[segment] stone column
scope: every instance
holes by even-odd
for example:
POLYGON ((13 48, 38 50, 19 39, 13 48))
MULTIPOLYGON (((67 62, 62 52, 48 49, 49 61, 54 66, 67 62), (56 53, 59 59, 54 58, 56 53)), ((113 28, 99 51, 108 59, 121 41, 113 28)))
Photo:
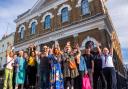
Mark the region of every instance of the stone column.
POLYGON ((102 47, 110 47, 110 36, 109 38, 110 34, 105 26, 105 25, 101 26, 97 28, 100 30, 100 36, 101 42, 100 40, 101 44, 102 45, 104 46, 102 47))
POLYGON ((37 45, 37 51, 41 51, 41 49, 40 45, 37 45))
POLYGON ((75 34, 73 35, 74 39, 74 43, 79 43, 78 36, 78 34, 75 34))

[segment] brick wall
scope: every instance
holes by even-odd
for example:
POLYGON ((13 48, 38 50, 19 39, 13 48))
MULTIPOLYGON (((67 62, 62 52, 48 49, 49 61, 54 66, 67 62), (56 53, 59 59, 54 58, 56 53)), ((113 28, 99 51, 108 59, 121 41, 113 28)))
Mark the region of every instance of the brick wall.
MULTIPOLYGON (((47 12, 51 12, 54 16, 54 18, 52 18, 52 22, 51 22, 52 24, 50 29, 44 29, 44 23, 41 22, 43 16, 46 12, 44 13, 41 14, 41 16, 37 16, 31 19, 27 22, 21 23, 25 25, 25 29, 26 29, 25 33, 24 38, 23 40, 20 40, 18 32, 20 25, 16 27, 15 44, 29 40, 33 37, 36 38, 34 37, 38 37, 52 32, 53 31, 60 29, 65 26, 73 25, 71 24, 76 22, 77 21, 81 21, 79 20, 85 19, 98 14, 103 14, 103 12, 100 0, 93 0, 93 1, 89 3, 90 8, 90 12, 92 12, 88 15, 84 16, 83 17, 81 13, 81 9, 80 7, 76 7, 78 0, 68 0, 68 1, 64 3, 57 6, 57 8, 52 8, 51 10, 47 11, 47 12), (70 11, 69 12, 69 17, 70 17, 68 22, 63 23, 61 22, 61 18, 60 14, 59 17, 57 14, 59 9, 63 4, 67 4, 71 6, 72 10, 70 11), (28 28, 29 23, 32 19, 36 19, 38 22, 38 24, 36 28, 38 29, 36 29, 36 33, 35 35, 37 36, 32 35, 31 37, 30 32, 30 28, 28 28)), ((46 0, 46 2, 44 4, 50 3, 52 1, 50 0, 46 0)))

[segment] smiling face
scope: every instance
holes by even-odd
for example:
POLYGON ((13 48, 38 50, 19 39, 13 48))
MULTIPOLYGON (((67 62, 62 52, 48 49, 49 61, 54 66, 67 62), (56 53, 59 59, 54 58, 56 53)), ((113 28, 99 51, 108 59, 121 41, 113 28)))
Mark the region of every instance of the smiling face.
POLYGON ((23 51, 19 51, 19 56, 22 57, 23 57, 24 52, 23 51))
POLYGON ((28 53, 25 52, 24 54, 24 58, 27 59, 28 57, 28 53))
POLYGON ((43 52, 47 52, 48 51, 48 47, 47 46, 43 46, 43 52))
POLYGON ((71 52, 71 46, 67 45, 66 47, 66 51, 69 52, 71 52))
POLYGON ((35 53, 34 50, 31 54, 32 57, 35 57, 35 53))
POLYGON ((79 50, 75 48, 75 49, 72 50, 75 52, 77 52, 79 50))
POLYGON ((66 43, 65 50, 67 52, 71 52, 72 48, 71 50, 71 45, 70 41, 66 43))
POLYGON ((108 55, 109 53, 108 47, 107 49, 106 46, 103 50, 103 54, 108 55))
POLYGON ((15 54, 14 57, 15 60, 17 58, 17 54, 15 54))
POLYGON ((85 51, 86 54, 90 54, 91 49, 90 48, 86 48, 85 51))

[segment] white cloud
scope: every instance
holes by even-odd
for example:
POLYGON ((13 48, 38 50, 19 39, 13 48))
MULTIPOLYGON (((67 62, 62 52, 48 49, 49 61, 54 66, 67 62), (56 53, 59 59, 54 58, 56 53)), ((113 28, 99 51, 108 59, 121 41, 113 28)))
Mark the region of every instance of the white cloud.
POLYGON ((108 0, 107 5, 108 10, 110 15, 112 19, 112 21, 114 25, 120 40, 122 47, 126 47, 128 44, 128 39, 127 41, 128 33, 128 24, 127 26, 128 20, 127 18, 128 14, 128 1, 126 0, 108 0))

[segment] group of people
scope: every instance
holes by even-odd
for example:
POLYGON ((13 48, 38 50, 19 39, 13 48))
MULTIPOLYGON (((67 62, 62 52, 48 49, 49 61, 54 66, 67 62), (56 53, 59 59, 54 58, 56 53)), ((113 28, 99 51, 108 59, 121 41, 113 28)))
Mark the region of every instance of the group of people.
POLYGON ((8 86, 9 88, 10 89, 83 89, 83 78, 87 75, 90 81, 89 81, 91 88, 92 89, 98 89, 97 87, 99 78, 101 79, 102 83, 102 89, 117 89, 116 86, 116 74, 114 65, 113 60, 113 49, 108 50, 108 48, 103 48, 103 52, 100 48, 98 43, 97 42, 97 47, 94 48, 94 44, 92 41, 88 41, 85 45, 85 51, 84 49, 82 53, 79 48, 78 44, 76 44, 72 46, 70 42, 67 42, 63 50, 61 50, 58 43, 57 42, 50 48, 46 45, 43 46, 43 50, 40 52, 36 50, 36 46, 32 45, 29 46, 29 50, 27 51, 20 50, 18 53, 15 53, 11 50, 7 50, 7 61, 5 65, 5 75, 4 88, 2 89, 7 89, 8 86))

